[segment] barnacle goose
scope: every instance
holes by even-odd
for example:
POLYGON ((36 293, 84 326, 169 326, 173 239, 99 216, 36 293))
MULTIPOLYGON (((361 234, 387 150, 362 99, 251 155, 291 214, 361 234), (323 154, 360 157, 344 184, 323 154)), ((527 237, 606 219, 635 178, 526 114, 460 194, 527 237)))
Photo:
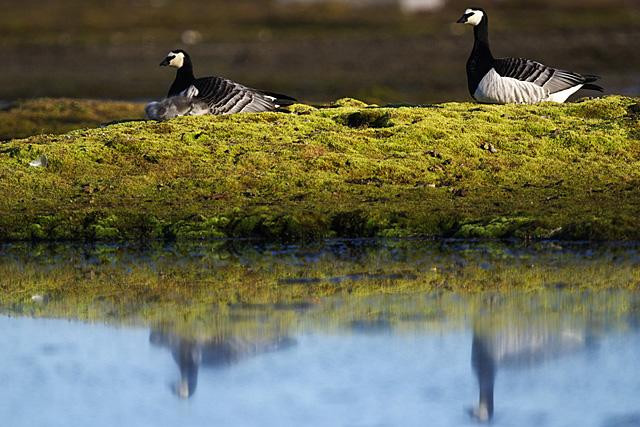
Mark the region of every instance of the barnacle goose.
POLYGON ((174 97, 193 85, 199 92, 195 98, 204 102, 209 106, 209 113, 215 115, 230 114, 244 112, 260 112, 276 110, 281 107, 295 104, 295 99, 285 95, 253 89, 220 77, 213 77, 195 78, 190 57, 184 50, 172 50, 160 64, 162 66, 169 66, 177 69, 176 77, 169 90, 168 97, 174 97))
POLYGON ((470 8, 465 11, 463 15, 457 22, 474 26, 474 33, 475 43, 467 64, 468 87, 473 98, 477 101, 483 103, 505 104, 509 103, 530 104, 546 101, 562 103, 581 88, 603 92, 601 87, 593 84, 600 77, 592 75, 582 75, 577 73, 552 68, 535 61, 519 58, 494 58, 490 50, 488 32, 488 18, 486 12, 480 8, 470 8))
POLYGON ((209 107, 206 102, 194 98, 198 95, 198 91, 194 85, 192 85, 177 95, 166 98, 161 101, 149 103, 145 108, 146 115, 149 119, 161 121, 181 116, 190 115, 204 115, 209 113, 209 107))

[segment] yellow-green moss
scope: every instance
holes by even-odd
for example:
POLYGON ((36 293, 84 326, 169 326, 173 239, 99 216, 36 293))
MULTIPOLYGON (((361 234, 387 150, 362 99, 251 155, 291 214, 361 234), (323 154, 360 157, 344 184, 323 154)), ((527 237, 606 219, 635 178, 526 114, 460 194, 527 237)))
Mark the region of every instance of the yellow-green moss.
POLYGON ((113 121, 127 119, 139 119, 144 117, 143 104, 138 103, 97 100, 51 99, 39 99, 20 101, 0 111, 0 140, 5 140, 13 138, 23 138, 39 134, 57 134, 71 131, 71 130, 94 127, 113 121))
POLYGON ((636 98, 610 97, 565 105, 499 106, 453 103, 420 108, 368 108, 352 100, 340 101, 332 108, 293 107, 294 113, 270 113, 178 118, 167 122, 134 122, 58 135, 42 135, 0 144, 0 240, 86 240, 191 239, 225 237, 257 237, 282 240, 305 240, 339 236, 445 236, 502 238, 615 239, 640 239, 640 120, 636 98), (28 163, 43 154, 48 159, 48 167, 31 167, 28 163))

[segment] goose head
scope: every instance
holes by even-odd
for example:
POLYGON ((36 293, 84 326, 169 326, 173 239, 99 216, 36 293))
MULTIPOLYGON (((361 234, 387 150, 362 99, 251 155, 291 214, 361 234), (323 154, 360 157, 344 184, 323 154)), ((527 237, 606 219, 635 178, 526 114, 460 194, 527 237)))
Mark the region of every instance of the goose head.
POLYGON ((481 402, 477 407, 469 408, 467 409, 468 415, 474 420, 480 423, 487 423, 491 421, 493 417, 493 408, 489 407, 486 402, 481 402))
POLYGON ((172 393, 180 399, 185 400, 191 398, 195 392, 197 385, 197 373, 196 376, 192 378, 182 378, 178 381, 174 383, 170 386, 172 393))
POLYGON ((174 50, 168 53, 164 60, 160 64, 160 66, 167 66, 179 69, 183 67, 187 63, 190 61, 189 55, 183 50, 179 49, 178 50, 174 50))
POLYGON ((478 26, 483 20, 486 20, 486 12, 481 8, 467 8, 461 18, 456 23, 466 24, 474 26, 478 26))

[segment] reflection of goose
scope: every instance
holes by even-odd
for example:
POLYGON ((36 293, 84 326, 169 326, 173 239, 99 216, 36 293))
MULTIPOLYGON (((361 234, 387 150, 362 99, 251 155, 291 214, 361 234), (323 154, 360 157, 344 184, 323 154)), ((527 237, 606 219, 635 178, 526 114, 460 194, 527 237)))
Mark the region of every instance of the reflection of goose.
POLYGON ((510 326, 496 330, 486 329, 474 331, 472 350, 472 364, 479 383, 479 402, 478 407, 471 410, 471 415, 481 421, 488 421, 493 417, 494 401, 494 383, 498 368, 503 367, 510 367, 514 368, 531 366, 584 348, 588 342, 585 331, 571 328, 554 328, 550 325, 534 325, 510 326))
POLYGON ((170 349, 175 361, 179 365, 181 379, 174 389, 175 393, 182 398, 189 398, 194 394, 197 386, 198 372, 200 365, 204 367, 221 368, 229 366, 251 357, 264 353, 277 351, 285 349, 295 344, 295 340, 287 337, 244 339, 235 337, 211 341, 196 341, 182 338, 177 335, 159 330, 152 330, 150 334, 150 342, 154 345, 170 349))

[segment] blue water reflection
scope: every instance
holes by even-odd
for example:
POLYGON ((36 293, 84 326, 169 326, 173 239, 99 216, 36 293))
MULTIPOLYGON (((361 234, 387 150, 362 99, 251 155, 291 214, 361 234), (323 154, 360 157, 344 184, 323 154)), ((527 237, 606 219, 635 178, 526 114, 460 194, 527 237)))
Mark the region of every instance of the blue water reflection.
MULTIPOLYGON (((351 298, 327 300, 300 307, 263 307, 259 316, 240 315, 248 308, 240 305, 232 318, 251 325, 251 333, 244 334, 242 326, 233 333, 199 338, 165 328, 123 328, 58 320, 0 317, 0 382, 0 419, 9 426, 170 426, 224 425, 229 426, 445 426, 474 425, 492 418, 492 424, 510 426, 633 426, 640 420, 640 334, 636 315, 619 315, 616 307, 598 308, 601 298, 585 296, 585 304, 560 310, 548 301, 566 301, 561 290, 537 294, 505 297, 498 308, 476 315, 469 308, 475 297, 458 297, 459 310, 470 315, 459 318, 422 316, 424 305, 440 303, 427 295, 353 298, 386 315, 331 324, 331 309, 352 305, 351 298), (279 331, 269 326, 272 312, 285 309, 295 310, 300 317, 294 326, 279 331), (535 306, 547 304, 538 314, 525 314, 510 308, 511 301, 526 301, 535 306), (394 307, 404 307, 401 318, 394 318, 394 307), (255 323, 265 326, 265 333, 256 333, 255 323)), ((619 292, 615 300, 623 304, 637 302, 637 294, 619 292)))

